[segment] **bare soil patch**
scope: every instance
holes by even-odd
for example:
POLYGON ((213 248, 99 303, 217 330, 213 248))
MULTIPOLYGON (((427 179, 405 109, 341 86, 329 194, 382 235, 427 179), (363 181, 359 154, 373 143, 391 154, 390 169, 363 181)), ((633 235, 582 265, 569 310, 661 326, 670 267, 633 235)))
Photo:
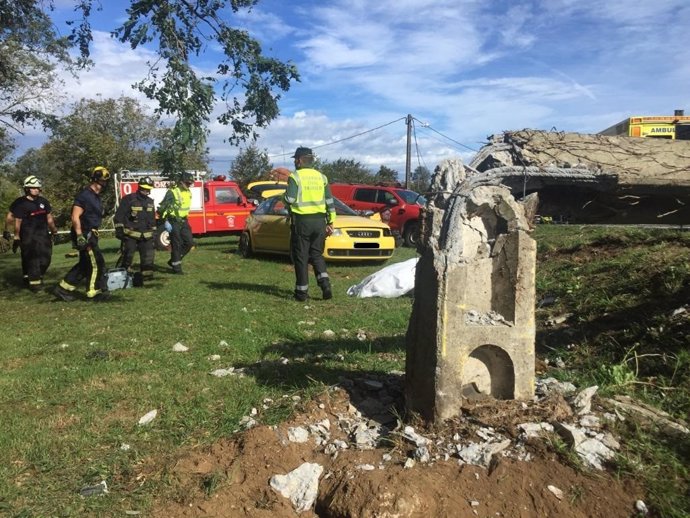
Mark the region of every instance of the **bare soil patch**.
POLYGON ((407 460, 414 456, 415 445, 405 440, 393 424, 390 433, 375 449, 358 449, 337 423, 353 413, 367 419, 364 412, 357 414, 356 410, 366 399, 359 390, 336 388, 325 392, 289 421, 274 427, 260 425, 203 449, 181 452, 172 471, 175 501, 167 497, 158 501, 152 514, 157 517, 259 517, 286 518, 295 516, 328 518, 459 517, 508 517, 611 518, 635 516, 635 501, 646 496, 636 484, 618 480, 605 471, 584 470, 564 463, 546 436, 527 440, 518 454, 506 452, 494 455, 488 467, 462 463, 457 456, 448 455, 447 441, 477 438, 477 431, 492 429, 504 436, 517 437, 517 424, 527 422, 555 422, 571 416, 569 404, 559 395, 528 403, 490 400, 478 402, 465 410, 462 417, 439 426, 427 427, 415 422, 415 432, 430 439, 431 460, 404 467, 407 460), (295 511, 290 501, 271 489, 269 482, 273 475, 288 473, 307 461, 324 467, 314 508, 300 514, 295 511), (337 439, 349 442, 349 447, 328 456, 312 435, 305 443, 289 442, 288 431, 294 427, 306 427, 327 419, 331 423, 329 443, 337 439), (547 486, 554 486, 562 491, 562 499, 557 498, 547 486))

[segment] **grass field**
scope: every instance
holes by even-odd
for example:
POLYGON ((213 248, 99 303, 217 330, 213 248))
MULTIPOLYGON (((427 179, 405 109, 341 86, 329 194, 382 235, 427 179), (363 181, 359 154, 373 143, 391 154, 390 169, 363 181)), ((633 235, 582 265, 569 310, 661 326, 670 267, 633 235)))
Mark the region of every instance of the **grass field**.
MULTIPOLYGON (((111 302, 57 302, 50 293, 32 294, 21 288, 19 258, 10 253, 0 254, 2 333, 0 353, 0 515, 21 517, 121 515, 128 510, 146 510, 153 500, 170 492, 169 473, 178 448, 205 444, 237 432, 240 420, 269 397, 278 403, 258 415, 262 423, 278 422, 294 411, 293 395, 304 399, 348 373, 404 370, 404 337, 411 309, 411 299, 353 299, 344 294, 347 288, 381 267, 374 265, 329 265, 335 298, 324 302, 313 279, 310 291, 315 298, 303 304, 292 300, 294 277, 288 260, 266 257, 243 259, 236 253, 237 238, 204 238, 185 260, 185 276, 172 276, 163 266, 148 287, 115 291, 111 302), (106 480, 110 491, 104 498, 81 498, 79 489, 106 480), (210 371, 227 366, 247 368, 244 376, 213 377, 210 371), (154 408, 159 414, 149 426, 138 426, 139 418, 154 408), (172 352, 177 341, 190 348, 187 352, 172 352), (335 331, 335 338, 323 338, 325 330, 335 331)), ((598 383, 603 394, 630 393, 680 418, 690 412, 689 316, 670 316, 690 300, 690 234, 675 231, 589 229, 573 226, 542 226, 536 232, 539 248, 537 299, 553 294, 557 303, 537 312, 539 324, 556 313, 572 312, 567 331, 539 326, 537 349, 540 359, 562 358, 568 367, 554 374, 582 386, 598 383)), ((678 509, 688 509, 688 440, 671 441, 631 428, 631 440, 619 460, 620 473, 631 473, 650 487, 651 501, 662 516, 678 516, 678 509)), ((74 262, 68 245, 57 245, 46 283, 52 287, 74 262)), ((109 265, 115 263, 118 242, 107 238, 102 243, 109 265)), ((397 249, 391 263, 414 257, 414 250, 397 249)), ((159 253, 156 262, 164 266, 167 256, 159 253)))

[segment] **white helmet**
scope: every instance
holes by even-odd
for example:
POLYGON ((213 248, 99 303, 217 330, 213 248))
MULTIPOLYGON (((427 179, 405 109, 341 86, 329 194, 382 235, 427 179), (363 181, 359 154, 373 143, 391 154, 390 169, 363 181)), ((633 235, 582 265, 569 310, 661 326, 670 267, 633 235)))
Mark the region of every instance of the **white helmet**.
POLYGON ((23 186, 26 189, 33 188, 37 188, 41 189, 42 187, 42 183, 40 179, 33 175, 32 175, 25 178, 23 186))

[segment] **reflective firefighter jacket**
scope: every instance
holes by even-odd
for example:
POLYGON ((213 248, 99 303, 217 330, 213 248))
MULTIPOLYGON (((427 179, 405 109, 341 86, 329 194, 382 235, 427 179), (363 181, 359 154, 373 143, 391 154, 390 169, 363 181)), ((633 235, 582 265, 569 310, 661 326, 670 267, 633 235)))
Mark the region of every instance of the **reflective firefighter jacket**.
POLYGON ((115 228, 123 228, 125 236, 140 239, 148 239, 152 238, 156 226, 154 201, 151 197, 139 190, 122 198, 114 218, 115 228))

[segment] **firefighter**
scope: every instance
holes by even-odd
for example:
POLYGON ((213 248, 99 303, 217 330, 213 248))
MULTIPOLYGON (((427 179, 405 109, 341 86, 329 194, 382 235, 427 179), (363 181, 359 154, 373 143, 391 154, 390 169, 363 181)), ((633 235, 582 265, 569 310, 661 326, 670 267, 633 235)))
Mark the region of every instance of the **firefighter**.
POLYGON ((192 173, 184 172, 176 185, 168 190, 159 207, 159 212, 170 235, 171 257, 168 263, 174 274, 183 274, 182 267, 182 259, 191 249, 193 245, 193 239, 192 232, 187 219, 191 206, 191 193, 190 189, 194 180, 192 173))
POLYGON ((71 301, 75 299, 74 293, 78 285, 85 279, 87 283, 86 296, 88 300, 97 301, 103 301, 110 298, 110 294, 107 290, 105 274, 105 261, 98 244, 98 232, 103 216, 103 209, 101 194, 106 187, 111 175, 105 167, 97 166, 92 171, 89 185, 77 194, 73 203, 71 214, 72 229, 71 234, 73 245, 79 252, 79 262, 75 264, 54 290, 55 295, 65 301, 71 301))
POLYGON ((298 147, 294 155, 295 172, 290 174, 284 198, 289 207, 291 215, 291 235, 290 250, 296 277, 294 297, 298 302, 308 299, 308 268, 311 263, 324 300, 332 299, 331 285, 323 254, 326 237, 332 234, 336 215, 332 196, 327 177, 312 167, 314 159, 311 148, 298 147))
POLYGON ((114 218, 115 226, 115 235, 122 243, 122 267, 130 271, 135 252, 139 251, 140 265, 140 272, 134 275, 134 286, 143 286, 145 280, 153 278, 153 270, 155 249, 153 237, 156 226, 154 200, 149 196, 154 185, 152 179, 148 176, 138 180, 138 190, 122 198, 114 218))
POLYGON ((38 292, 43 289, 43 277, 51 262, 52 254, 52 236, 58 233, 51 211, 52 209, 49 201, 41 196, 42 182, 35 176, 31 175, 25 178, 23 185, 25 195, 15 200, 11 205, 6 219, 3 237, 8 240, 12 237, 8 228, 14 226, 13 253, 21 248, 21 262, 23 279, 31 291, 38 292))

